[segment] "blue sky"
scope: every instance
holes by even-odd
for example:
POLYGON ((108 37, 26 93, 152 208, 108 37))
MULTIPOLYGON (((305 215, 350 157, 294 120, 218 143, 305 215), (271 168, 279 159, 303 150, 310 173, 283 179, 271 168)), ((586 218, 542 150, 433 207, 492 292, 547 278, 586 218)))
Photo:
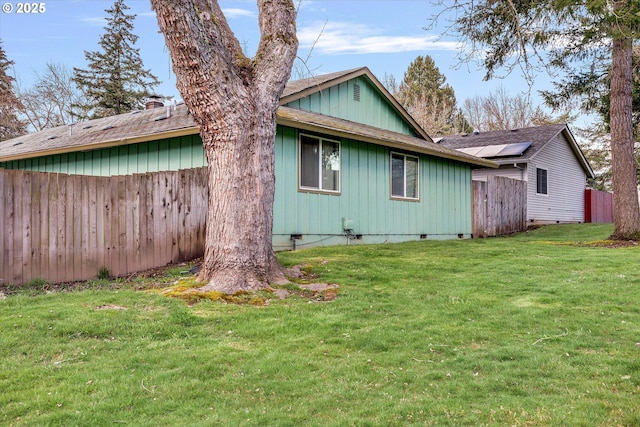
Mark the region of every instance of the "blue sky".
MULTIPOLYGON (((428 31, 424 29, 430 17, 438 11, 432 8, 428 0, 303 0, 299 9, 297 25, 300 45, 298 56, 307 60, 307 67, 315 74, 319 74, 366 66, 381 80, 385 74, 394 76, 399 81, 411 62, 419 55, 430 55, 454 89, 459 105, 467 98, 477 95, 486 95, 503 85, 511 95, 530 89, 517 70, 507 78, 482 82, 483 71, 476 63, 458 65, 457 56, 461 49, 453 36, 440 37, 446 22, 441 21, 441 28, 428 31)), ((15 62, 14 71, 22 86, 29 87, 33 81, 34 72, 42 72, 48 62, 60 63, 70 67, 86 68, 85 51, 97 50, 100 37, 104 32, 106 9, 111 7, 113 0, 54 0, 44 1, 45 11, 40 14, 16 14, 17 0, 0 0, 13 6, 12 13, 0 12, 0 39, 9 58, 15 62)), ((158 89, 159 93, 180 98, 171 69, 170 58, 148 0, 128 0, 129 12, 137 15, 134 32, 140 37, 137 43, 144 63, 163 83, 158 89)), ((255 50, 259 37, 255 0, 219 1, 236 36, 250 56, 255 50)), ((534 102, 540 103, 535 90, 550 88, 549 77, 540 75, 532 91, 534 102)), ((293 77, 303 69, 299 61, 294 70, 293 77)))

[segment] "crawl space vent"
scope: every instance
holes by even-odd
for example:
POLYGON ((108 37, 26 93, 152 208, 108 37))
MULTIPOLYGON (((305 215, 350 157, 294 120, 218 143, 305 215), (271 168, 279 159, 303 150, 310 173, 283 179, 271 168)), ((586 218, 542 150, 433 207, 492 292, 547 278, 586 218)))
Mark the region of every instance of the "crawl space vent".
POLYGON ((360 85, 354 82, 353 87, 354 101, 360 102, 360 85))

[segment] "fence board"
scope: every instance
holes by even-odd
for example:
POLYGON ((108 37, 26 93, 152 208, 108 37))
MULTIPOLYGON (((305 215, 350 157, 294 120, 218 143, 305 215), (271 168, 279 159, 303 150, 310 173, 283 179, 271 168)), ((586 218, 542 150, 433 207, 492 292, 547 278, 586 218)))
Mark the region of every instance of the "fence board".
POLYGON ((49 215, 45 214, 49 211, 49 198, 48 181, 41 175, 35 175, 34 180, 37 184, 39 192, 39 208, 37 221, 39 221, 40 229, 39 236, 32 240, 32 245, 36 245, 39 254, 40 270, 45 274, 49 275, 49 215))
POLYGON ((50 277, 52 282, 60 282, 59 275, 58 252, 59 248, 58 243, 58 204, 59 190, 58 186, 59 178, 59 174, 53 174, 49 180, 43 174, 43 180, 46 179, 48 190, 47 191, 47 197, 49 201, 48 210, 42 214, 47 215, 49 220, 48 229, 48 238, 49 242, 48 253, 48 269, 43 276, 50 277))
POLYGON ((14 260, 13 236, 15 232, 15 226, 14 219, 15 215, 14 202, 14 181, 17 174, 13 173, 4 174, 3 185, 4 212, 3 225, 5 231, 3 245, 3 267, 1 271, 6 273, 2 283, 11 283, 15 281, 14 273, 12 267, 14 260))
MULTIPOLYGON (((14 187, 13 208, 14 212, 13 221, 14 225, 13 244, 13 249, 14 253, 13 258, 13 274, 14 280, 18 277, 24 277, 22 269, 25 261, 24 258, 23 248, 24 240, 24 224, 26 220, 26 213, 24 209, 23 202, 25 198, 29 198, 29 195, 25 188, 25 184, 24 180, 15 179, 18 176, 16 175, 13 183, 14 187)), ((26 280, 29 281, 29 276, 26 276, 26 280)))
MULTIPOLYGON (((6 178, 4 174, 0 174, 0 243, 5 242, 6 219, 5 206, 6 202, 5 197, 5 193, 4 189, 6 184, 6 178)), ((4 246, 0 246, 0 271, 6 271, 8 263, 5 259, 5 253, 7 250, 4 246)), ((2 278, 0 278, 0 284, 4 283, 3 282, 2 278)))

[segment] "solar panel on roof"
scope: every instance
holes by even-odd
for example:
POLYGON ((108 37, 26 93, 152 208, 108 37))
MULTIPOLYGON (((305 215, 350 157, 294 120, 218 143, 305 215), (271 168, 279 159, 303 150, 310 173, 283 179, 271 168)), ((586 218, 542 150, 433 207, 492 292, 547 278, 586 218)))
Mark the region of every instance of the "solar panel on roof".
POLYGON ((496 157, 505 147, 504 143, 501 145, 496 145, 484 146, 481 151, 477 154, 477 156, 485 158, 496 157))
POLYGON ((469 147, 457 149, 458 151, 478 157, 484 158, 503 157, 517 156, 521 155, 531 146, 532 142, 522 142, 520 143, 503 144, 495 145, 490 145, 475 147, 469 147))
POLYGON ((477 156, 477 153, 483 149, 485 147, 469 147, 465 148, 460 148, 456 150, 467 154, 477 156))
POLYGON ((521 155, 531 146, 532 142, 522 142, 520 143, 506 144, 506 147, 497 155, 501 157, 514 156, 521 155))

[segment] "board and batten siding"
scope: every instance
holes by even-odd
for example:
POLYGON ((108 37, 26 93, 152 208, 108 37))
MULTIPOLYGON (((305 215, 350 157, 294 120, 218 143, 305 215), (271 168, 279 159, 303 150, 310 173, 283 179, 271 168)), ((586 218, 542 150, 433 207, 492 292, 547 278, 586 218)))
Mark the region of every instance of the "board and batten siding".
POLYGON ((528 189, 528 220, 533 223, 584 222, 584 194, 586 179, 586 174, 569 146, 561 132, 530 159, 527 172, 529 184, 528 189), (537 194, 536 181, 536 168, 547 169, 547 194, 537 194))
POLYGON ((296 247, 353 243, 373 243, 394 242, 423 239, 448 239, 471 236, 472 229, 471 196, 471 170, 469 165, 423 155, 415 155, 420 158, 419 201, 397 200, 390 198, 390 157, 391 149, 348 139, 339 139, 341 144, 341 194, 332 194, 299 190, 298 147, 298 130, 290 128, 280 127, 276 139, 276 186, 273 235, 274 249, 279 250, 292 248, 291 235, 302 235, 302 239, 295 242, 296 247), (349 241, 343 234, 343 217, 352 220, 354 234, 362 235, 362 239, 349 241))
POLYGON ((206 159, 199 134, 179 137, 93 150, 52 155, 0 163, 0 167, 11 169, 95 176, 108 176, 165 171, 175 171, 206 166, 206 159))
MULTIPOLYGON (((420 158, 419 201, 391 200, 390 195, 390 157, 391 149, 353 140, 327 137, 341 142, 341 193, 336 195, 298 190, 298 130, 278 125, 276 141, 276 189, 274 206, 273 243, 276 250, 290 249, 294 245, 290 238, 292 234, 303 234, 303 239, 295 244, 299 247, 318 245, 354 243, 343 236, 342 218, 353 220, 354 233, 364 236, 357 243, 395 242, 421 239, 446 239, 472 236, 471 208, 471 170, 468 164, 405 152, 420 158)), ((206 166, 206 160, 199 135, 188 136, 90 151, 55 155, 10 162, 4 166, 9 169, 101 176, 120 175, 185 169, 206 166)))
POLYGON ((380 95, 379 90, 367 79, 358 77, 315 93, 300 99, 290 102, 286 106, 293 108, 314 112, 355 122, 377 127, 415 137, 415 132, 406 120, 396 111, 394 107, 385 97, 380 95), (359 94, 354 94, 354 85, 358 86, 359 94))

